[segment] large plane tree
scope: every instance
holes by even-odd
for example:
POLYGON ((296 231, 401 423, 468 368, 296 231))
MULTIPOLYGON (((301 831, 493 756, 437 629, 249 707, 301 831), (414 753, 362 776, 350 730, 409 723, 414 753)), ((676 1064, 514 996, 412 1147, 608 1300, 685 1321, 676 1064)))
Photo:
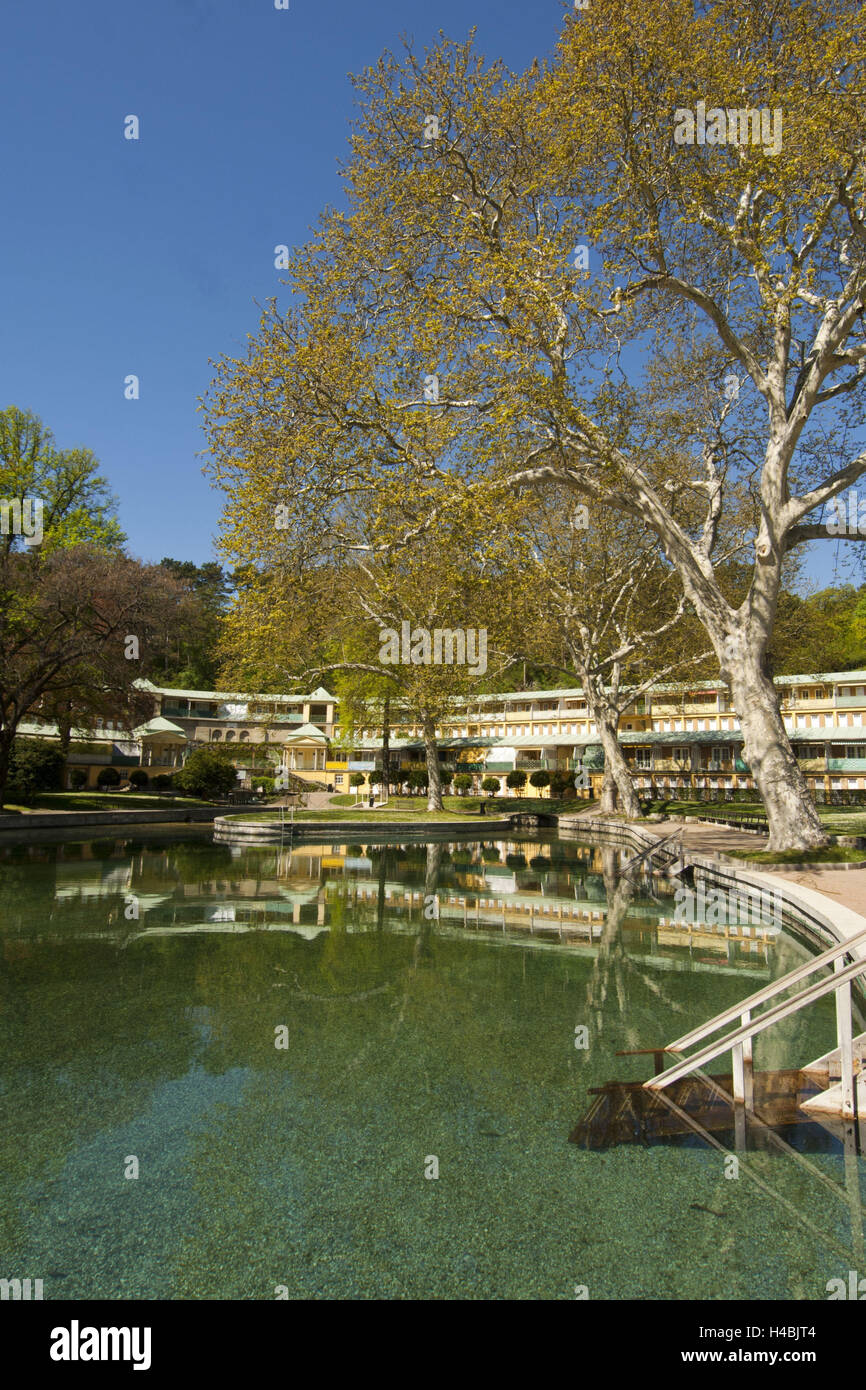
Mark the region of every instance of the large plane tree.
POLYGON ((823 510, 866 471, 862 424, 866 375, 866 191, 864 187, 863 6, 851 0, 707 4, 595 0, 566 19, 553 58, 517 76, 446 39, 424 57, 387 55, 356 81, 362 106, 346 168, 347 209, 329 213, 291 268, 291 309, 270 305, 244 359, 222 361, 206 405, 214 472, 229 494, 227 525, 252 556, 280 498, 290 496, 297 525, 338 528, 348 499, 385 507, 394 479, 412 480, 429 525, 477 491, 556 487, 591 508, 612 508, 652 530, 709 639, 741 720, 745 754, 769 815, 771 849, 813 848, 827 839, 784 730, 767 660, 786 554, 828 533, 823 510), (734 562, 751 570, 745 597, 732 602, 720 576, 734 562))

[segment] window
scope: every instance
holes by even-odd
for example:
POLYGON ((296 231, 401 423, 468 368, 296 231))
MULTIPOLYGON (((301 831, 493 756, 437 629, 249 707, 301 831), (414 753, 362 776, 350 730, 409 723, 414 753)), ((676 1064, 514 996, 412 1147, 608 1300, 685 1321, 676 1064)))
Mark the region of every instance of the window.
POLYGON ((824 755, 824 745, 815 743, 804 743, 795 745, 795 753, 798 758, 807 759, 823 759, 824 755))
POLYGON ((637 748, 635 751, 635 762, 637 767, 643 769, 648 769, 652 767, 652 752, 651 748, 637 748))
POLYGON ((689 751, 687 747, 681 746, 674 746, 671 750, 671 757, 674 761, 683 762, 689 762, 689 751))
POLYGON ((866 749, 863 745, 857 744, 842 744, 831 746, 831 757, 835 758, 856 759, 863 758, 866 754, 866 749))

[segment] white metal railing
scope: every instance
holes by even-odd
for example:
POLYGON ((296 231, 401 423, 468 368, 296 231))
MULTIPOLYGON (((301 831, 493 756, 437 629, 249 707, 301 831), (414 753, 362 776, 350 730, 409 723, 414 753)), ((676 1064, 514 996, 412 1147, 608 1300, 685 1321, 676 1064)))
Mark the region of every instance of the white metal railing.
POLYGON ((290 842, 293 842, 294 830, 294 813, 295 807, 293 802, 288 808, 282 802, 280 808, 280 843, 283 844, 285 840, 286 827, 288 826, 289 832, 290 842), (292 813, 288 819, 286 814, 287 809, 292 813))
POLYGON ((658 1074, 644 1084, 646 1089, 661 1090, 728 1051, 732 1052, 734 1101, 745 1102, 751 1087, 752 1040, 754 1036, 831 992, 836 993, 837 1045, 840 1055, 843 1117, 851 1118, 855 1111, 851 993, 851 981, 866 972, 866 957, 844 967, 844 959, 858 943, 866 941, 865 928, 826 951, 666 1046, 662 1051, 677 1053, 706 1038, 734 1020, 739 1018, 740 1026, 658 1074), (754 1010, 831 963, 835 973, 827 979, 815 982, 789 999, 752 1018, 754 1010))
POLYGON ((624 873, 631 868, 635 867, 645 859, 651 859, 660 849, 670 845, 671 841, 679 841, 679 851, 675 854, 669 847, 668 852, 673 863, 682 858, 683 852, 682 837, 684 832, 680 829, 660 838, 653 837, 652 842, 646 846, 621 866, 620 872, 624 873))

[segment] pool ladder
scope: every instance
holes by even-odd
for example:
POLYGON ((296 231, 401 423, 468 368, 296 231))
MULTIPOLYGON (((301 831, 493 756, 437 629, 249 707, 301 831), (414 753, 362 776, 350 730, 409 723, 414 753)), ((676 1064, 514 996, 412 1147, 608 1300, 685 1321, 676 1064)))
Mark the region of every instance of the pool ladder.
POLYGON ((283 804, 280 807, 280 845, 283 846, 286 842, 286 830, 288 827, 289 843, 290 847, 293 842, 295 828, 294 813, 295 808, 294 803, 288 808, 283 804), (287 809, 291 812, 290 818, 285 817, 287 809))
POLYGON ((752 1095, 752 1038, 828 994, 835 993, 837 1047, 802 1070, 816 1074, 826 1069, 828 1082, 834 1069, 840 1072, 840 1082, 804 1104, 807 1109, 853 1119, 857 1113, 858 1092, 862 1104, 866 1099, 863 1079, 855 1087, 855 1050, 858 1073, 866 1035, 854 1041, 852 1025, 851 982, 866 974, 866 955, 852 951, 856 945, 866 950, 866 927, 854 934, 672 1042, 661 1049, 653 1049, 659 1059, 663 1053, 681 1053, 694 1044, 704 1042, 704 1046, 646 1081, 643 1088, 657 1092, 702 1068, 729 1050, 732 1054, 734 1103, 749 1107, 752 1095), (753 1017, 753 1012, 795 985, 802 983, 831 963, 835 972, 827 978, 810 983, 792 997, 753 1017), (711 1043, 704 1041, 735 1020, 740 1024, 711 1043), (853 960, 846 966, 845 957, 851 955, 853 960))

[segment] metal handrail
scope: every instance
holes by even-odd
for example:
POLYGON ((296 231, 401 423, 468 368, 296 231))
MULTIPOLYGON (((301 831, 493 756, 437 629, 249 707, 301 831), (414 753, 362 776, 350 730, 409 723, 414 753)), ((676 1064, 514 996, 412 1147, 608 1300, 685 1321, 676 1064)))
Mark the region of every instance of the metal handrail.
POLYGON ((866 972, 866 959, 856 961, 825 980, 816 982, 790 999, 767 1011, 754 1021, 749 1018, 748 1000, 741 1006, 743 1021, 740 1027, 645 1082, 644 1089, 660 1090, 730 1050, 734 1053, 734 1097, 738 1102, 745 1099, 744 1070, 744 1044, 748 1044, 754 1036, 830 992, 837 991, 837 1025, 842 1063, 843 1114, 853 1113, 854 1100, 850 1006, 850 981, 866 972), (840 1008, 841 997, 847 994, 848 1008, 840 1008), (847 1021, 847 1045, 843 1032, 847 1021))
POLYGON ((807 978, 818 970, 848 953, 852 945, 866 940, 866 926, 845 941, 832 947, 736 1004, 721 1012, 707 1023, 692 1030, 665 1047, 663 1051, 678 1052, 716 1031, 725 1024, 766 1002, 789 987, 807 978))
MULTIPOLYGON (((674 839, 682 837, 682 829, 677 830, 660 839, 655 840, 622 866, 621 874, 640 863, 647 855, 651 858, 654 853, 674 839)), ((681 851, 679 855, 673 855, 674 860, 681 857, 681 851)))

